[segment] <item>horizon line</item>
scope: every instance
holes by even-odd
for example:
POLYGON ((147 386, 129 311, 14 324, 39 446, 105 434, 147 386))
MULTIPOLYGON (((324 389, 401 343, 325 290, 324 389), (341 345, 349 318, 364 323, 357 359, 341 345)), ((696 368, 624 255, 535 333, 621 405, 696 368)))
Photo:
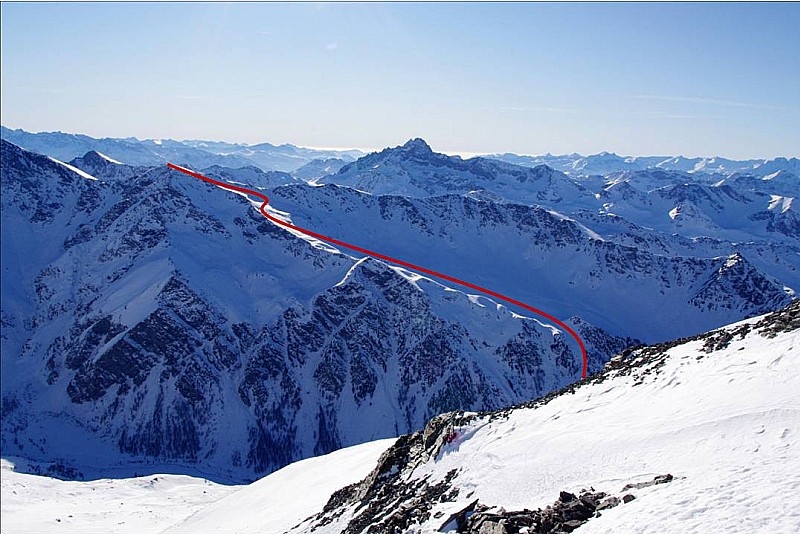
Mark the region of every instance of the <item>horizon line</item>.
MULTIPOLYGON (((735 156, 728 156, 720 154, 710 155, 691 155, 671 153, 629 154, 620 154, 613 150, 602 150, 593 153, 567 152, 559 154, 548 151, 540 154, 531 153, 515 152, 506 150, 481 152, 445 149, 431 149, 435 152, 451 156, 457 156, 465 159, 508 154, 523 157, 553 157, 578 156, 584 158, 606 154, 624 158, 662 157, 667 158, 680 157, 688 159, 711 159, 722 158, 738 162, 749 161, 770 160, 779 158, 794 159, 800 159, 800 153, 793 155, 782 155, 740 158, 735 156)), ((117 140, 134 139, 139 142, 168 140, 183 143, 194 141, 200 142, 224 143, 251 147, 260 144, 268 144, 278 147, 286 145, 311 150, 344 152, 353 151, 358 151, 366 155, 387 149, 402 146, 405 142, 395 145, 389 145, 382 147, 351 147, 308 145, 296 144, 291 142, 275 143, 268 141, 259 141, 253 143, 206 138, 188 138, 178 139, 170 137, 148 137, 140 138, 132 135, 116 137, 108 136, 98 137, 84 133, 59 130, 44 130, 36 131, 10 127, 0 124, 4 128, 13 131, 21 131, 32 135, 47 134, 59 134, 83 136, 98 140, 108 139, 117 140)), ((430 145, 423 137, 415 136, 405 141, 418 138, 430 145)))

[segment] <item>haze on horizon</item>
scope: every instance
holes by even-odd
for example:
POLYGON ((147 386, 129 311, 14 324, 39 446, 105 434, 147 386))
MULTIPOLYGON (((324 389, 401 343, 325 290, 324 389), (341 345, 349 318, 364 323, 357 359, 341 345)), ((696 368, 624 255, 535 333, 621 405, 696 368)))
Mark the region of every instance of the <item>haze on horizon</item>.
POLYGON ((233 142, 372 149, 398 145, 410 138, 423 137, 438 151, 463 154, 506 152, 528 154, 612 151, 624 155, 722 156, 739 159, 800 156, 800 4, 417 4, 188 4, 2 3, 1 118, 4 126, 32 131, 63 131, 94 136, 222 140, 233 142))

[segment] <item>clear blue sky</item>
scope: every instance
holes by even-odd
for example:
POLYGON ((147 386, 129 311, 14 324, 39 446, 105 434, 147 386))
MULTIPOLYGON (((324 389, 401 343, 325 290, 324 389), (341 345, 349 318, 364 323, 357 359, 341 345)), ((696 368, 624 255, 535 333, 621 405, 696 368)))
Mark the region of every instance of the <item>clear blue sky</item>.
POLYGON ((764 157, 800 155, 800 4, 401 4, 16 4, 2 3, 2 124, 34 131, 60 130, 99 136, 199 138, 246 142, 292 143, 305 146, 374 148, 397 145, 412 137, 424 137, 437 150, 454 153, 516 152, 525 154, 613 151, 628 155, 668 154, 764 157))

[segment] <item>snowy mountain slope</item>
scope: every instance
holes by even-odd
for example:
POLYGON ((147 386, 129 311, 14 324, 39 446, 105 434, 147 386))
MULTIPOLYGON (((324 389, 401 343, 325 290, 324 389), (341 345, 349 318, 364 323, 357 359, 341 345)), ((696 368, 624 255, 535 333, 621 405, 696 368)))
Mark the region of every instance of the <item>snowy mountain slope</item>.
POLYGON ((255 165, 265 170, 293 171, 315 159, 341 159, 347 162, 352 161, 364 155, 362 151, 354 149, 344 150, 319 149, 300 147, 291 144, 275 145, 268 143, 261 143, 251 145, 209 141, 200 141, 188 140, 181 143, 219 155, 233 155, 247 158, 255 165))
MULTIPOLYGON (((65 481, 47 476, 26 474, 24 468, 4 459, 2 463, 2 517, 4 532, 16 534, 36 534, 61 532, 155 534, 166 529, 170 532, 183 530, 178 525, 185 520, 191 525, 194 521, 193 514, 201 510, 209 514, 212 506, 223 511, 231 505, 228 497, 239 505, 250 495, 259 496, 248 505, 252 514, 241 532, 251 532, 256 526, 268 532, 281 533, 297 524, 294 518, 311 516, 325 504, 330 494, 344 483, 354 483, 368 474, 380 456, 395 440, 387 439, 349 447, 329 454, 296 462, 276 472, 274 477, 255 482, 252 486, 221 485, 205 479, 182 475, 161 474, 131 478, 104 479, 88 481, 65 481), (305 488, 301 498, 285 489, 300 486, 305 488), (319 473, 319 466, 335 464, 336 469, 326 468, 324 473, 319 473), (239 493, 259 485, 259 492, 239 493), (260 495, 265 492, 271 495, 270 500, 263 500, 260 495)), ((191 532, 206 531, 193 526, 191 532)))
POLYGON ((604 175, 605 179, 604 188, 624 183, 638 192, 646 193, 664 187, 692 183, 698 183, 710 186, 714 181, 719 179, 717 175, 695 174, 680 171, 666 170, 659 168, 649 168, 642 170, 612 172, 604 175))
POLYGON ((92 150, 80 157, 74 159, 69 162, 72 166, 76 167, 101 180, 128 180, 132 178, 139 172, 143 172, 143 167, 136 167, 124 164, 99 152, 92 150))
MULTIPOLYGON (((88 477, 156 470, 203 474, 219 480, 247 480, 293 461, 355 443, 414 430, 441 410, 494 408, 538 396, 571 381, 579 372, 580 359, 572 343, 542 323, 378 262, 360 260, 287 232, 265 221, 245 198, 164 169, 129 167, 92 152, 72 161, 74 169, 3 142, 2 338, 3 362, 4 450, 48 465, 66 463, 88 477), (80 172, 91 172, 100 180, 87 180, 80 172)), ((587 225, 546 208, 494 202, 486 191, 421 199, 370 195, 343 187, 294 185, 267 190, 275 209, 285 210, 298 223, 496 289, 568 320, 587 342, 592 370, 636 337, 648 340, 686 334, 780 306, 791 298, 780 282, 764 274, 744 251, 709 254, 681 241, 688 254, 674 257, 675 242, 651 236, 650 247, 664 246, 664 254, 608 240, 587 225)), ((213 169, 224 179, 268 186, 293 177, 254 169, 213 169)), ((792 271, 793 263, 765 244, 753 244, 758 261, 781 274, 792 271)), ((441 160, 418 143, 409 149, 390 149, 382 155, 395 162, 441 160)), ((458 165, 459 160, 443 156, 442 169, 458 165)), ((463 171, 471 177, 486 167, 481 164, 463 171)))
POLYGON ((30 133, 19 129, 13 130, 0 126, 2 139, 33 152, 52 156, 63 161, 69 161, 92 151, 97 151, 113 159, 129 165, 156 165, 175 160, 184 162, 201 167, 206 167, 216 164, 238 167, 249 164, 249 160, 237 156, 217 155, 170 140, 158 141, 129 138, 120 139, 110 138, 97 139, 84 135, 55 132, 30 133))
MULTIPOLYGON (((545 165, 527 168, 482 158, 464 159, 434 153, 422 139, 413 139, 404 145, 372 154, 341 168, 337 173, 318 179, 317 183, 336 184, 379 195, 388 194, 419 198, 458 193, 495 203, 510 202, 539 205, 571 216, 581 212, 614 214, 622 216, 633 223, 667 235, 676 234, 689 238, 709 237, 736 243, 752 241, 800 245, 800 223, 787 192, 800 192, 800 183, 785 171, 776 173, 769 178, 731 176, 729 185, 723 175, 700 173, 693 174, 658 168, 607 173, 605 177, 571 178, 545 165)), ((603 153, 601 160, 618 161, 620 156, 603 153)))
POLYGON ((676 233, 685 237, 712 237, 729 241, 750 241, 755 240, 785 243, 795 245, 800 244, 800 220, 792 204, 792 198, 762 192, 737 189, 723 183, 711 186, 694 183, 681 183, 668 185, 647 191, 636 189, 634 180, 615 181, 598 195, 603 203, 602 213, 613 213, 639 225, 655 229, 669 234, 676 233))
POLYGON ((590 228, 544 208, 508 203, 498 204, 455 195, 418 199, 396 196, 378 196, 328 184, 322 187, 284 187, 273 190, 270 196, 274 204, 289 212, 296 224, 456 276, 493 289, 563 317, 578 316, 614 333, 653 342, 692 334, 782 306, 791 298, 782 284, 755 268, 740 252, 724 257, 709 257, 701 246, 688 255, 665 255, 605 240, 590 228), (342 211, 345 217, 329 217, 331 211, 342 211), (723 267, 733 260, 736 269, 723 267))
POLYGON ((546 166, 539 166, 531 169, 482 158, 463 160, 459 157, 436 153, 421 139, 412 139, 403 145, 371 154, 343 167, 335 174, 319 179, 318 183, 330 183, 347 186, 375 194, 393 194, 411 197, 425 197, 451 193, 466 193, 477 190, 487 190, 504 198, 528 203, 567 206, 598 204, 590 191, 561 173, 546 166))
POLYGON ((782 242, 748 240, 739 242, 733 242, 707 236, 690 238, 638 225, 612 213, 600 213, 585 211, 580 211, 570 215, 576 221, 589 228, 606 241, 661 256, 676 257, 729 257, 735 254, 743 256, 759 270, 790 288, 800 288, 800 245, 782 242))
POLYGON ((210 141, 177 141, 166 139, 107 138, 97 139, 85 135, 56 132, 29 133, 20 129, 14 130, 1 126, 0 138, 23 148, 65 161, 80 157, 90 151, 97 151, 111 158, 130 165, 153 165, 164 164, 169 161, 184 163, 197 168, 203 168, 215 165, 237 168, 249 165, 254 165, 264 170, 292 171, 315 159, 337 157, 350 161, 364 154, 357 150, 319 150, 287 145, 276 146, 266 143, 255 145, 236 144, 210 141))
POLYGON ((719 181, 719 185, 729 185, 738 190, 750 191, 754 191, 786 197, 800 198, 800 175, 784 170, 779 170, 761 177, 748 174, 735 173, 727 175, 726 177, 719 181))
MULTIPOLYGON (((617 172, 606 174, 604 187, 623 182, 642 192, 648 192, 669 186, 677 186, 691 184, 706 186, 729 186, 738 192, 758 192, 795 197, 800 196, 800 178, 791 172, 784 170, 780 170, 764 176, 742 173, 713 174, 699 173, 691 173, 655 168, 650 168, 642 170, 617 172)), ((587 183, 584 179, 581 183, 587 183)))
MULTIPOLYGON (((530 510, 542 509, 559 497, 560 492, 582 493, 585 487, 619 498, 606 502, 602 513, 594 513, 600 501, 567 508, 582 532, 796 532, 800 528, 800 513, 777 496, 793 496, 800 489, 800 304, 690 339, 629 351, 609 364, 601 374, 538 401, 509 410, 479 415, 455 413, 433 419, 424 431, 402 437, 385 452, 370 475, 357 484, 343 485, 315 517, 294 519, 302 521, 292 532, 419 532, 457 531, 457 522, 451 520, 461 509, 480 512, 473 518, 485 521, 481 532, 516 532, 496 525, 513 510, 528 510, 518 516, 542 519, 530 510)), ((179 531, 203 528, 221 532, 239 532, 245 524, 250 532, 274 532, 251 522, 250 502, 268 502, 287 487, 270 484, 270 476, 238 493, 241 505, 229 497, 181 524, 179 531)), ((559 531, 567 516, 552 516, 551 531, 559 531)), ((302 482, 291 489, 301 496, 306 489, 302 482)), ((315 465, 322 474, 336 465, 315 465)), ((458 532, 479 532, 465 525, 458 532)), ((561 493, 561 505, 572 497, 561 493)))
POLYGON ((282 533, 297 525, 300 519, 311 516, 324 506, 332 493, 347 484, 355 483, 367 476, 384 451, 395 443, 396 439, 386 439, 353 446, 325 455, 294 463, 266 477, 247 486, 239 486, 238 490, 199 510, 181 522, 177 522, 165 530, 163 534, 194 533, 200 530, 242 533, 259 532, 282 533), (222 526, 218 520, 228 516, 232 509, 247 509, 250 513, 241 521, 222 526), (210 517, 216 517, 215 524, 208 524, 210 517))
MULTIPOLYGON (((155 469, 204 474, 220 480, 247 480, 293 461, 350 444, 411 431, 443 409, 489 409, 541 395, 580 376, 581 359, 576 347, 559 331, 479 297, 470 296, 373 260, 359 260, 315 245, 265 221, 247 199, 162 168, 150 168, 128 180, 91 181, 46 158, 2 142, 3 230, 3 452, 46 463, 54 458, 87 477, 155 469)), ((578 327, 592 333, 588 346, 591 368, 598 368, 609 355, 630 343, 581 322, 578 327)))

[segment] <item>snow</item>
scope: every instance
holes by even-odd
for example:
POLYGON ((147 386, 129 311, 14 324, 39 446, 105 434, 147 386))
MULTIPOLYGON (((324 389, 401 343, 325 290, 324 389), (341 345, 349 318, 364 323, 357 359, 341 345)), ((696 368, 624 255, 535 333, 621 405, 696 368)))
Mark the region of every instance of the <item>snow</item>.
POLYGON ((333 492, 345 486, 361 480, 374 468, 380 455, 394 443, 395 439, 384 439, 339 450, 324 456, 307 459, 290 465, 212 504, 171 528, 165 530, 164 534, 194 533, 199 532, 260 533, 268 534, 285 532, 307 517, 319 511, 326 503, 333 492))
POLYGON ((298 462, 248 486, 221 485, 199 477, 160 474, 133 478, 68 481, 14 471, 14 462, 2 459, 2 521, 4 534, 40 534, 61 532, 114 533, 247 532, 279 533, 289 529, 301 520, 322 508, 331 494, 342 486, 359 480, 369 473, 382 453, 394 443, 394 439, 386 439, 339 450, 331 454, 298 462), (329 465, 323 472, 320 467, 329 465))
POLYGON ((56 159, 52 157, 48 156, 48 159, 58 164, 63 166, 79 175, 84 178, 95 181, 99 181, 97 178, 71 165, 56 159))
POLYGON ((794 199, 790 197, 786 197, 775 195, 771 195, 771 198, 768 209, 771 211, 778 211, 781 213, 785 213, 792 209, 792 205, 794 199))
POLYGON ((3 458, 1 483, 2 491, 2 517, 3 533, 15 534, 72 533, 125 533, 140 534, 157 533, 211 502, 233 492, 239 487, 220 485, 204 479, 180 475, 156 475, 124 479, 104 479, 89 481, 66 481, 14 471, 14 463, 3 458))
POLYGON ((102 158, 110 163, 122 165, 123 163, 104 154, 98 151, 97 150, 97 154, 102 158))
POLYGON ((733 255, 725 259, 725 264, 724 269, 730 269, 731 267, 735 267, 736 265, 742 261, 741 257, 733 255))

